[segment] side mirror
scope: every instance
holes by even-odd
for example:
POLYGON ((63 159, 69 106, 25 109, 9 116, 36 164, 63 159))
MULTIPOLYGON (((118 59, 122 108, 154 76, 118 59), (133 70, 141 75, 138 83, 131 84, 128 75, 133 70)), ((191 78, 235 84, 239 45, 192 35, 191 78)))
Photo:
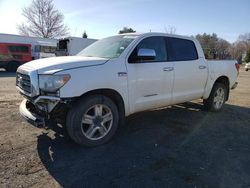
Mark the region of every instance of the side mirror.
POLYGON ((155 50, 153 49, 148 49, 142 48, 138 50, 137 56, 139 60, 154 60, 156 56, 155 50))

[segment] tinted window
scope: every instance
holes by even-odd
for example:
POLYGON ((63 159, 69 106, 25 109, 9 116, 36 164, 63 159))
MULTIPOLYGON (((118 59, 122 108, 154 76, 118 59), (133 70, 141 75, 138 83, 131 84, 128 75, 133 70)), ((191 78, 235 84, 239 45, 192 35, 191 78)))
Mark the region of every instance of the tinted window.
POLYGON ((168 38, 168 44, 169 48, 168 51, 169 61, 182 61, 193 60, 198 59, 198 56, 196 48, 194 42, 190 40, 175 38, 168 38))
POLYGON ((41 46, 40 49, 40 51, 46 53, 50 53, 50 47, 48 46, 41 46))
POLYGON ((14 52, 28 52, 29 50, 30 49, 26 46, 9 46, 8 49, 9 47, 9 51, 14 52))
POLYGON ((60 40, 58 44, 59 51, 60 50, 66 50, 67 48, 67 44, 69 40, 60 40))
POLYGON ((56 51, 56 47, 50 47, 50 51, 51 53, 55 53, 56 51))
POLYGON ((36 44, 35 49, 36 52, 51 53, 55 53, 56 49, 56 47, 44 46, 37 45, 36 44))
POLYGON ((137 46, 131 54, 129 58, 129 63, 133 63, 135 58, 133 57, 136 57, 139 49, 151 49, 155 50, 156 56, 154 60, 149 60, 145 61, 145 60, 141 62, 160 62, 167 61, 167 55, 166 50, 165 39, 162 37, 149 37, 147 38, 142 40, 137 46))

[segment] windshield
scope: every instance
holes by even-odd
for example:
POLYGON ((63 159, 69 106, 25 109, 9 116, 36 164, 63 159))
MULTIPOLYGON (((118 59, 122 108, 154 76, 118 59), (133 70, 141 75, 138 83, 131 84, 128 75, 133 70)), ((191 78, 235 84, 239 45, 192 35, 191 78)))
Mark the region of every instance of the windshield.
POLYGON ((102 39, 94 43, 81 51, 78 55, 88 57, 93 57, 112 58, 116 58, 120 56, 120 55, 127 47, 137 36, 138 35, 118 35, 120 36, 115 36, 102 39))

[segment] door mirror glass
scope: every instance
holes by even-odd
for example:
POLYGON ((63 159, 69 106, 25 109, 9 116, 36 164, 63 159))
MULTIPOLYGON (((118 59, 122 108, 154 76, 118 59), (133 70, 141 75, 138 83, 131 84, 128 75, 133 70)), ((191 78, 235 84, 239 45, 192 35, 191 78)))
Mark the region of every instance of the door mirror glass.
POLYGON ((138 59, 143 60, 154 60, 156 57, 156 53, 154 49, 152 49, 140 48, 138 51, 137 55, 138 59))

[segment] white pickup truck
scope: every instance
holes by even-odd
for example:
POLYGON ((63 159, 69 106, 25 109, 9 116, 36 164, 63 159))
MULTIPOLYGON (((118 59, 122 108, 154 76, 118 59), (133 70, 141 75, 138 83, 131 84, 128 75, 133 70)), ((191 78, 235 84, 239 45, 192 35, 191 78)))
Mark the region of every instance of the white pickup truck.
POLYGON ((118 125, 123 124, 125 116, 138 112, 163 107, 202 98, 206 110, 219 111, 228 99, 230 90, 237 86, 236 80, 238 75, 239 67, 236 61, 206 61, 201 46, 195 38, 157 33, 138 34, 134 33, 114 36, 99 40, 83 50, 76 56, 56 57, 31 61, 19 67, 17 71, 16 87, 25 98, 20 106, 20 114, 30 122, 38 126, 46 124, 47 120, 64 120, 68 135, 77 143, 86 146, 96 146, 107 142, 116 132, 118 125))

